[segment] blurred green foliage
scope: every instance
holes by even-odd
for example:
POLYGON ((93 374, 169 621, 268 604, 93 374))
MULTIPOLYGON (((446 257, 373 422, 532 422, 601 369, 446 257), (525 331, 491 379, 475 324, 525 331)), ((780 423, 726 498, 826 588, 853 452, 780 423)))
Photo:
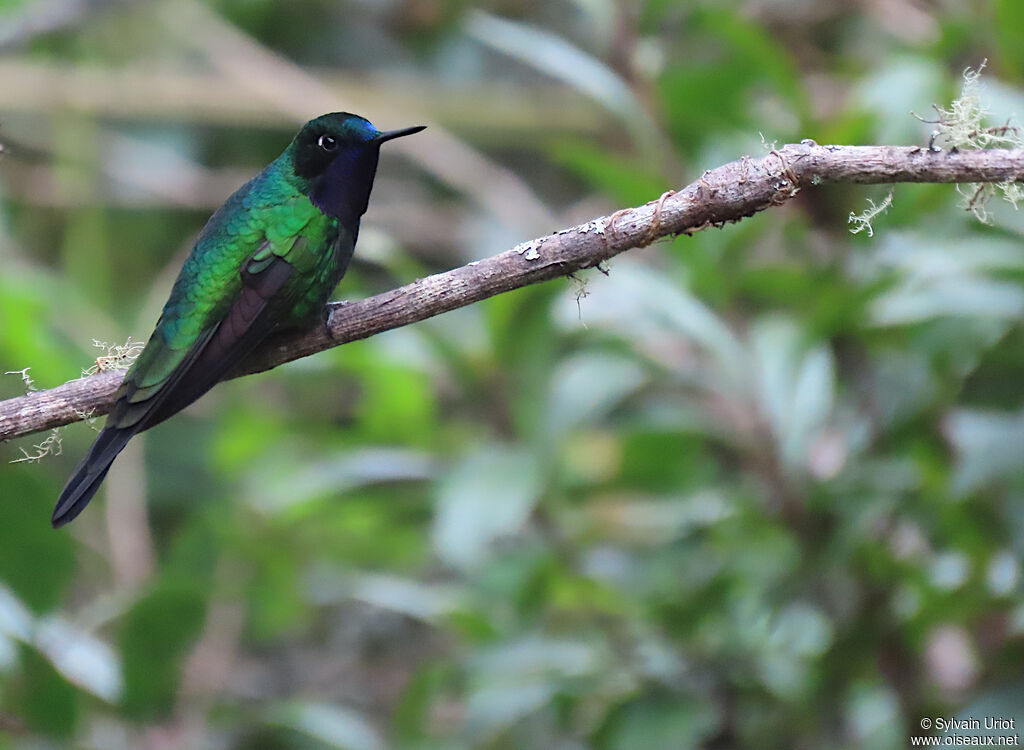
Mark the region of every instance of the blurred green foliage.
MULTIPOLYGON (((904 748, 925 716, 1024 715, 1024 545, 1024 220, 1009 205, 990 204, 991 224, 977 223, 952 186, 905 186, 870 236, 848 234, 846 218, 886 191, 845 185, 809 190, 785 208, 621 256, 602 273, 532 287, 220 387, 120 458, 99 500, 68 531, 51 532, 47 517, 61 485, 95 433, 83 424, 61 430, 63 453, 16 464, 45 434, 0 447, 0 748, 575 748, 904 748)), ((317 77, 338 92, 337 109, 355 109, 386 128, 427 121, 479 152, 445 152, 446 163, 386 153, 354 266, 338 295, 355 299, 658 195, 771 142, 927 143, 930 126, 911 118, 955 97, 964 68, 984 61, 993 125, 1021 111, 1023 13, 1015 0, 964 3, 642 2, 490 3, 224 0, 206 5, 173 0, 153 4, 28 2, 0 5, 0 192, 0 372, 26 369, 38 389, 76 377, 109 344, 147 337, 193 233, 227 194, 279 152, 302 117, 280 97, 317 77)), ((27 387, 18 373, 0 377, 0 398, 18 396, 27 387)), ((435 149, 429 130, 414 146, 435 149)))

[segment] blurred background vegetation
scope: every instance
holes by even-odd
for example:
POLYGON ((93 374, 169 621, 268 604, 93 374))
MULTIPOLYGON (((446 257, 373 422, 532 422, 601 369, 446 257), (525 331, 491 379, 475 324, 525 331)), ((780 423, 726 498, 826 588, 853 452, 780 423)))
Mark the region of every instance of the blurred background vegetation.
MULTIPOLYGON (((305 749, 552 748, 904 748, 923 716, 1003 714, 1024 722, 1024 215, 994 203, 986 226, 964 210, 953 186, 899 186, 873 237, 849 235, 846 217, 889 191, 848 186, 824 187, 743 223, 631 252, 582 280, 546 283, 217 388, 193 409, 131 443, 93 506, 67 531, 52 532, 47 521, 59 489, 95 434, 85 423, 60 430, 63 453, 27 463, 46 433, 0 447, 0 747, 305 749)), ((336 296, 357 298, 512 247, 515 243, 658 195, 772 141, 925 144, 931 127, 912 118, 956 96, 964 68, 988 60, 986 96, 994 125, 1024 111, 1024 5, 1018 0, 668 0, 463 3, 440 0, 169 0, 165 2, 2 0, 0 13, 0 372, 26 369, 38 389, 68 381, 106 352, 91 343, 146 339, 193 236, 221 200, 281 151, 301 122, 328 110, 353 110, 386 129, 427 122, 430 131, 387 147, 354 265, 336 296)), ((25 392, 21 376, 0 376, 0 398, 25 392)))

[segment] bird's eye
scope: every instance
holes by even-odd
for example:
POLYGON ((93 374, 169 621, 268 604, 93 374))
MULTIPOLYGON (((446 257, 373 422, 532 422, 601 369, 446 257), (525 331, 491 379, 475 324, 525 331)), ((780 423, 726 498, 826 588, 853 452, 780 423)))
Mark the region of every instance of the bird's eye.
POLYGON ((337 141, 333 136, 325 134, 320 136, 317 143, 320 148, 326 152, 333 152, 337 147, 337 141))

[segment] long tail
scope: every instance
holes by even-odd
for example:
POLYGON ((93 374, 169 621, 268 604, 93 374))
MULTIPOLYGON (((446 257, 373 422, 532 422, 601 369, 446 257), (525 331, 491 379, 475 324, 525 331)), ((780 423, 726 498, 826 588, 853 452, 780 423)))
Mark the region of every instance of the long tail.
POLYGON ((89 452, 78 465, 62 491, 55 507, 51 520, 52 526, 58 528, 66 524, 79 515, 95 494, 114 460, 138 429, 133 427, 126 428, 106 427, 101 432, 93 444, 89 452))
POLYGON ((273 310, 268 304, 281 290, 295 269, 283 258, 276 258, 257 273, 243 271, 243 288, 221 320, 200 334, 189 349, 170 359, 174 366, 170 372, 147 381, 155 365, 158 374, 163 371, 169 350, 158 328, 125 378, 104 428, 61 492, 51 519, 54 529, 67 524, 82 512, 98 489, 113 462, 132 436, 157 424, 183 409, 212 388, 228 370, 261 342, 274 328, 273 310))

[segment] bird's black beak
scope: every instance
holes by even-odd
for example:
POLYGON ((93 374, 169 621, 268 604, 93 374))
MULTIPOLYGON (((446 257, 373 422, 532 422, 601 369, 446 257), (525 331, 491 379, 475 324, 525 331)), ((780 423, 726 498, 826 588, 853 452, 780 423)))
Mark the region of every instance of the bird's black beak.
POLYGON ((414 134, 420 132, 427 127, 423 125, 379 133, 372 141, 378 144, 397 138, 414 134))

